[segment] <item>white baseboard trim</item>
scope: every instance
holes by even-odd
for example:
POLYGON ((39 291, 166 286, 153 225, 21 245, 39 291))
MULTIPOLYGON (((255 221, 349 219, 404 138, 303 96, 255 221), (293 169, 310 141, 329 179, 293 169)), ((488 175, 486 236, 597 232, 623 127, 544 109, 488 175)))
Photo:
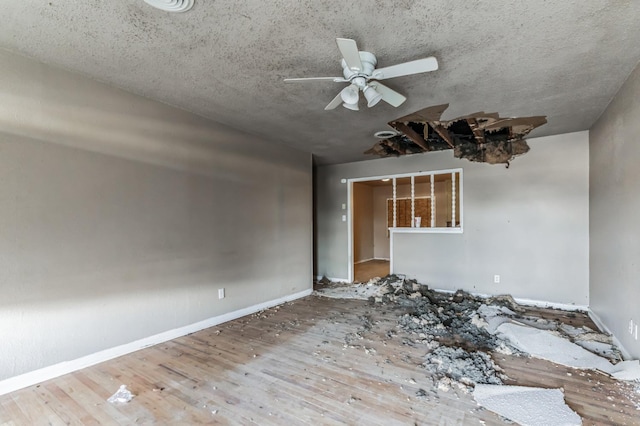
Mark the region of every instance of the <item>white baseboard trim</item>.
POLYGON ((619 349, 622 355, 624 360, 629 360, 633 359, 630 353, 626 350, 622 344, 618 339, 605 324, 599 317, 597 314, 590 309, 588 309, 588 315, 601 331, 611 336, 613 344, 619 349))
POLYGON ((382 261, 390 261, 390 259, 388 258, 384 258, 375 257, 367 259, 366 259, 354 262, 354 264, 359 264, 363 263, 377 260, 382 261))
MULTIPOLYGON (((348 279, 344 278, 326 277, 329 280, 333 282, 338 282, 347 283, 351 282, 348 279)), ((319 281, 326 276, 321 275, 317 275, 316 278, 317 281, 319 281)))
POLYGON ((588 312, 588 306, 584 305, 580 305, 560 303, 518 298, 513 299, 518 303, 527 306, 531 306, 545 308, 550 308, 567 311, 575 311, 588 312))
POLYGON ((180 337, 248 315, 297 299, 310 295, 313 290, 308 289, 303 291, 231 312, 214 317, 189 325, 171 330, 115 347, 104 350, 76 359, 59 363, 0 381, 0 395, 2 395, 58 377, 132 352, 180 337))

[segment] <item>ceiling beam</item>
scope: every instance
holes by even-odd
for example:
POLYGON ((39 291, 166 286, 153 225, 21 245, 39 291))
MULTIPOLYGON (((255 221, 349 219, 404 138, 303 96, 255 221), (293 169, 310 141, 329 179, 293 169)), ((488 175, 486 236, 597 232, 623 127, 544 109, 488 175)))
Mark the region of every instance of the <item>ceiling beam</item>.
POLYGON ((446 128, 439 124, 433 123, 428 124, 433 128, 433 129, 452 149, 454 148, 454 144, 453 140, 451 136, 446 128))
POLYGON ((413 142, 420 147, 425 151, 432 151, 425 139, 409 126, 406 123, 393 121, 395 122, 388 123, 393 127, 405 135, 413 142))

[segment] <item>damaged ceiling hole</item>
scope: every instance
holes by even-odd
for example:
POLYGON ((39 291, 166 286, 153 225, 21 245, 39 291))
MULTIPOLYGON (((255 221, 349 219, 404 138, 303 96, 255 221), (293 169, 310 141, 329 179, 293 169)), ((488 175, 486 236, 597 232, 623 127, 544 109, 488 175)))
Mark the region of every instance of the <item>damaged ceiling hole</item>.
POLYGON ((441 120, 442 115, 449 105, 445 104, 426 108, 387 123, 400 133, 395 136, 391 136, 377 143, 364 153, 387 157, 453 149, 455 158, 464 158, 474 162, 484 162, 490 164, 504 164, 508 167, 512 159, 529 151, 529 147, 524 138, 530 131, 548 122, 545 116, 510 118, 500 117, 498 113, 478 112, 446 121, 441 120))

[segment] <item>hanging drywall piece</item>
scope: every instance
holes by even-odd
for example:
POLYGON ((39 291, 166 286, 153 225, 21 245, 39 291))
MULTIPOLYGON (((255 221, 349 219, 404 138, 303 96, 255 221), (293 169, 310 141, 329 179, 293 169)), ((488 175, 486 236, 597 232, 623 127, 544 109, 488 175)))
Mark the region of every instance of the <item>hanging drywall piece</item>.
POLYGON ((531 130, 546 123, 546 116, 540 116, 513 118, 501 118, 498 113, 478 112, 447 121, 440 120, 443 113, 448 107, 448 103, 426 108, 389 122, 390 126, 397 130, 400 134, 378 142, 365 153, 384 157, 453 149, 455 157, 477 162, 485 162, 491 164, 508 164, 514 157, 528 152, 529 148, 524 138, 531 130))

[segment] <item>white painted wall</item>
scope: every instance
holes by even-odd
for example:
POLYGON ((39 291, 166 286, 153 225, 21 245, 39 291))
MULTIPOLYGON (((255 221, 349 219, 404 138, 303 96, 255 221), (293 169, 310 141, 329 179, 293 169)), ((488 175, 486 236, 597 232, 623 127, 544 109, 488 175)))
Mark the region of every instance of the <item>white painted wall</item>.
POLYGON ((640 325, 640 220, 640 167, 637 162, 640 156, 640 66, 635 69, 606 110, 590 131, 590 282, 591 308, 635 359, 640 358, 640 342, 628 332, 629 320, 640 325))
POLYGON ((503 166, 474 163, 454 158, 450 151, 321 167, 318 171, 317 251, 318 273, 333 277, 348 277, 347 228, 341 221, 341 204, 347 200, 347 189, 340 179, 456 168, 464 168, 464 234, 402 234, 395 239, 394 270, 441 289, 461 289, 483 293, 509 293, 516 297, 585 306, 589 303, 588 285, 589 243, 589 175, 588 132, 580 132, 529 140, 531 151, 513 161, 509 170, 503 166), (501 284, 493 284, 493 274, 501 274, 501 284))
POLYGON ((0 50, 0 342, 0 380, 80 357, 237 310, 311 289, 312 209, 311 155, 265 142, 194 115, 0 50), (225 287, 226 299, 218 300, 217 289, 225 287))

